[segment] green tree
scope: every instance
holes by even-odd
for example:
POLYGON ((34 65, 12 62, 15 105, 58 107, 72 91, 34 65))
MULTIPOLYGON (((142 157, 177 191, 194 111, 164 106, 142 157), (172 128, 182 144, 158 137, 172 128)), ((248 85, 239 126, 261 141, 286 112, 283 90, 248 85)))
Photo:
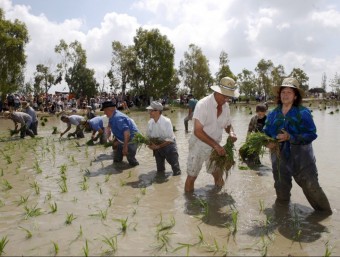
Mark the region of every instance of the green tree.
POLYGON ((250 99, 250 98, 254 96, 256 92, 256 86, 257 80, 254 73, 253 72, 246 69, 243 69, 241 73, 238 74, 237 83, 239 86, 239 88, 240 94, 244 94, 246 98, 250 99))
POLYGON ((336 73, 333 79, 330 80, 330 87, 332 88, 332 92, 338 94, 339 96, 340 92, 340 75, 339 75, 336 73))
POLYGON ((205 96, 209 90, 208 85, 212 84, 213 80, 209 69, 209 65, 208 60, 203 54, 201 49, 193 44, 189 44, 189 50, 184 53, 184 59, 180 61, 179 74, 181 76, 183 85, 189 89, 190 93, 194 94, 196 98, 200 98, 205 96))
POLYGON ((111 68, 107 75, 110 80, 110 85, 111 89, 121 89, 124 96, 126 91, 128 83, 130 83, 134 86, 138 87, 138 83, 135 83, 136 81, 137 74, 139 74, 136 69, 136 65, 137 61, 135 52, 134 47, 130 46, 129 47, 125 46, 118 41, 114 41, 112 44, 112 54, 113 56, 111 62, 111 68))
POLYGON ((34 92, 35 94, 39 94, 43 92, 47 95, 47 93, 49 89, 53 84, 55 79, 54 75, 50 72, 50 68, 42 64, 38 64, 36 67, 36 71, 34 75, 34 92))
POLYGON ((217 73, 215 74, 216 76, 216 83, 220 83, 218 82, 224 77, 229 77, 235 80, 235 81, 237 80, 237 76, 234 75, 230 69, 229 64, 228 54, 226 52, 222 51, 219 57, 219 69, 217 73))
POLYGON ((62 60, 57 66, 57 71, 63 76, 69 87, 71 93, 75 94, 77 98, 87 96, 88 98, 92 97, 97 93, 97 89, 99 86, 94 77, 95 71, 86 67, 87 61, 86 52, 78 41, 71 42, 69 45, 62 39, 59 44, 55 48, 55 52, 62 56, 62 60))
POLYGON ((174 90, 173 79, 175 73, 174 64, 174 56, 175 50, 173 45, 167 38, 166 36, 161 35, 158 29, 153 29, 149 31, 139 28, 134 39, 134 48, 136 55, 135 69, 131 81, 133 81, 132 85, 139 88, 147 97, 152 96, 155 98, 164 97, 174 90))
POLYGON ((267 60, 261 59, 257 65, 255 69, 258 75, 257 78, 257 86, 258 84, 256 91, 257 94, 264 94, 266 98, 271 92, 272 85, 272 81, 271 77, 274 66, 271 60, 267 60))
POLYGON ((323 73, 322 76, 321 87, 326 93, 327 83, 327 78, 326 73, 323 73))
POLYGON ((300 84, 302 89, 306 92, 308 91, 309 87, 309 78, 305 72, 302 69, 298 68, 293 68, 292 72, 289 75, 289 77, 293 77, 297 79, 298 80, 300 84))
POLYGON ((29 41, 29 37, 27 29, 25 24, 16 19, 14 22, 5 19, 3 10, 0 8, 0 67, 0 93, 2 93, 2 100, 4 100, 5 96, 9 93, 17 91, 19 88, 24 86, 24 71, 26 63, 26 56, 24 50, 25 46, 29 41))
POLYGON ((274 67, 272 71, 271 72, 272 82, 272 86, 281 85, 283 79, 286 75, 285 74, 284 66, 283 65, 279 65, 275 67, 274 67))

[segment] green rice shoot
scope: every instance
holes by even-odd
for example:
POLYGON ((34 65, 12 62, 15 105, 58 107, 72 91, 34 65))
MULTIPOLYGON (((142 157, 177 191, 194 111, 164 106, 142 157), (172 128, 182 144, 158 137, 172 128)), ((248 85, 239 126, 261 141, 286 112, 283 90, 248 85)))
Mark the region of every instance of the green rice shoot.
POLYGON ((234 157, 234 143, 232 142, 230 137, 228 137, 226 144, 222 147, 224 148, 226 153, 224 156, 220 156, 215 149, 211 152, 210 159, 210 163, 209 168, 212 166, 219 167, 224 171, 228 172, 233 165, 235 164, 234 157))
POLYGON ((261 132, 253 132, 248 135, 245 143, 240 147, 239 152, 240 160, 245 161, 253 156, 262 156, 265 152, 265 146, 269 143, 274 143, 277 145, 276 149, 278 149, 278 144, 277 140, 272 138, 261 132))

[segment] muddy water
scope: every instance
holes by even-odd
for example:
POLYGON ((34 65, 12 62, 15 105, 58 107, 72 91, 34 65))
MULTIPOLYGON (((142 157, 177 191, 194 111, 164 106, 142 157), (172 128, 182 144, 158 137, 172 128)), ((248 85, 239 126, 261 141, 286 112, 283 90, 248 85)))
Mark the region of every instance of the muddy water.
MULTIPOLYGON (((322 109, 315 107, 312 112, 318 129, 318 138, 314 143, 320 182, 329 198, 334 214, 329 217, 323 217, 314 213, 298 185, 293 185, 291 202, 289 209, 274 207, 275 195, 268 153, 263 156, 261 168, 245 169, 246 165, 238 161, 231 171, 225 186, 220 192, 213 187, 213 178, 202 170, 196 182, 194 195, 184 195, 183 190, 186 174, 186 163, 189 134, 185 134, 183 120, 186 115, 184 110, 165 111, 175 127, 182 171, 182 176, 172 177, 169 164, 165 177, 156 176, 155 163, 151 151, 143 146, 137 154, 140 165, 131 169, 127 164, 113 165, 110 148, 84 145, 91 135, 87 134, 85 139, 59 140, 59 136, 51 134, 53 125, 63 132, 66 126, 55 117, 49 117, 44 127, 40 125, 38 139, 19 139, 15 137, 8 139, 8 128, 14 127, 11 121, 0 119, 1 142, 0 171, 0 240, 6 236, 8 240, 3 255, 53 255, 57 252, 59 256, 74 255, 101 255, 105 254, 124 255, 181 255, 247 255, 320 256, 330 251, 333 256, 340 255, 340 244, 339 191, 340 179, 338 166, 340 138, 339 133, 340 113, 335 111, 337 107, 322 109), (53 205, 57 207, 55 212, 51 211, 53 205), (333 109, 334 115, 329 114, 333 109)), ((232 107, 233 123, 239 138, 236 144, 237 150, 244 141, 250 116, 250 109, 243 106, 238 108, 232 107)), ((141 131, 145 131, 148 115, 139 112, 128 114, 135 120, 141 131)))

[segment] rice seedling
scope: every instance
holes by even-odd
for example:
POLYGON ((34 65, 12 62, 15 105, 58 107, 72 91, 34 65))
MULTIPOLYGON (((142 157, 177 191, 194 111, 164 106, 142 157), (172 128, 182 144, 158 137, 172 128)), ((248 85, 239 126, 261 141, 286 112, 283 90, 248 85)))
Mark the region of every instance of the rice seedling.
POLYGON ((120 179, 120 185, 121 187, 126 186, 127 182, 124 180, 120 179))
POLYGON ((100 217, 102 221, 107 219, 107 215, 108 209, 104 210, 103 212, 103 210, 99 210, 99 212, 94 214, 90 214, 89 216, 100 217))
POLYGON ((61 132, 59 132, 57 127, 53 126, 52 129, 53 129, 52 134, 58 134, 61 132))
POLYGON ((222 168, 223 171, 228 172, 233 165, 235 164, 234 157, 234 145, 229 136, 226 143, 223 147, 224 148, 226 153, 224 156, 220 156, 215 149, 213 149, 210 156, 209 167, 218 167, 222 168))
POLYGON ((138 209, 134 208, 133 207, 132 216, 135 216, 137 214, 137 210, 138 209))
POLYGON ((52 195, 50 191, 46 194, 45 199, 45 200, 49 201, 50 199, 51 201, 52 195))
POLYGON ((76 240, 77 239, 83 236, 83 232, 81 224, 79 230, 76 240))
POLYGON ((164 142, 165 141, 158 139, 160 138, 150 138, 146 136, 145 136, 141 133, 136 133, 133 138, 132 143, 134 143, 138 145, 138 151, 144 145, 149 145, 153 144, 158 145, 164 142))
POLYGON ((42 172, 42 170, 39 164, 38 160, 35 160, 33 167, 35 170, 37 174, 41 174, 42 172))
POLYGON ((11 164, 12 162, 12 160, 10 156, 6 154, 4 154, 4 158, 6 159, 7 163, 7 164, 11 164))
POLYGON ((77 203, 78 200, 75 196, 72 201, 75 203, 77 203))
POLYGON ((138 205, 140 200, 140 197, 136 196, 133 202, 134 204, 138 205))
POLYGON ((103 181, 108 182, 109 181, 111 174, 107 174, 106 176, 105 174, 105 180, 103 181))
POLYGON ((4 179, 2 182, 4 188, 3 191, 7 191, 12 189, 13 187, 8 180, 4 179))
POLYGON ((233 209, 232 212, 231 216, 232 218, 232 225, 233 229, 232 233, 235 234, 236 234, 237 230, 238 230, 237 226, 238 218, 238 211, 233 209))
POLYGON ((76 218, 73 214, 74 213, 67 213, 66 217, 65 224, 68 225, 72 224, 73 220, 77 219, 76 218))
POLYGON ((9 129, 9 133, 11 137, 14 135, 15 135, 17 134, 21 131, 13 129, 9 129))
POLYGON ((49 203, 49 206, 51 210, 50 213, 54 213, 57 212, 58 207, 57 209, 57 203, 55 202, 51 203, 49 203))
POLYGON ((41 208, 37 208, 37 205, 35 205, 35 206, 31 208, 27 206, 24 206, 25 212, 25 217, 23 218, 28 219, 30 217, 34 217, 39 216, 43 213, 42 212, 41 208))
POLYGON ((46 125, 44 121, 43 121, 39 124, 44 127, 46 125))
POLYGON ((203 210, 203 212, 199 215, 198 215, 195 217, 204 221, 208 221, 209 215, 209 207, 208 203, 205 199, 201 198, 199 198, 194 201, 194 204, 200 206, 203 210))
POLYGON ((259 213, 262 213, 264 210, 264 202, 261 198, 259 201, 259 213))
POLYGON ((113 198, 109 198, 108 201, 108 207, 111 207, 112 206, 112 202, 113 198))
POLYGON ((62 174, 66 174, 67 169, 67 165, 65 164, 64 164, 60 166, 59 170, 60 172, 58 173, 62 174))
POLYGON ((226 256, 228 255, 228 251, 226 247, 224 246, 221 248, 218 243, 215 237, 214 239, 214 243, 212 244, 206 244, 204 245, 207 251, 209 252, 213 252, 215 256, 217 254, 222 256, 226 256))
POLYGON ((103 238, 102 242, 106 244, 106 245, 110 248, 106 250, 103 252, 107 255, 112 255, 117 251, 118 247, 117 240, 117 236, 114 236, 109 238, 105 236, 103 236, 103 238))
POLYGON ((146 195, 146 187, 142 187, 144 188, 140 188, 140 191, 142 195, 146 195))
POLYGON ((5 204, 0 198, 0 207, 3 207, 5 204))
POLYGON ((86 145, 91 146, 95 145, 94 144, 94 141, 91 139, 87 141, 86 144, 86 145))
POLYGON ((278 146, 279 146, 278 142, 274 139, 261 132, 253 132, 248 135, 245 143, 240 147, 239 152, 240 159, 245 162, 246 161, 252 156, 261 156, 264 154, 265 150, 265 146, 269 143, 275 143, 276 147, 274 151, 279 157, 279 150, 278 146))
POLYGON ((82 180, 84 181, 80 182, 80 186, 81 190, 86 191, 88 190, 89 186, 86 180, 82 180))
POLYGON ((64 193, 68 192, 68 188, 67 185, 66 180, 61 181, 59 184, 58 183, 60 190, 61 188, 61 192, 64 193))
POLYGON ((83 247, 84 256, 87 257, 88 257, 89 253, 88 241, 86 238, 85 243, 85 247, 83 247))
POLYGON ((0 176, 4 176, 4 172, 2 167, 0 170, 0 176))
POLYGON ((164 249, 167 253, 168 252, 171 246, 170 243, 170 236, 174 234, 171 230, 175 225, 175 220, 172 216, 168 222, 164 222, 163 219, 162 214, 160 214, 160 222, 157 224, 156 229, 156 238, 157 242, 155 246, 156 251, 160 251, 164 249))
POLYGON ((20 196, 20 198, 17 202, 16 200, 17 204, 17 206, 19 206, 23 204, 27 203, 29 196, 23 197, 25 196, 20 196))
POLYGON ((128 174, 127 179, 131 177, 132 175, 132 171, 130 170, 128 174))
POLYGON ((0 255, 1 257, 4 252, 5 254, 4 249, 5 247, 9 241, 7 238, 7 236, 5 236, 1 238, 0 243, 0 255))
POLYGON ((29 230, 23 227, 20 226, 18 227, 26 232, 26 239, 28 239, 32 237, 32 232, 29 230))
POLYGON ((128 222, 128 217, 125 219, 113 219, 113 221, 115 221, 120 222, 121 226, 121 232, 125 233, 127 230, 128 225, 127 220, 128 222))
POLYGON ((323 256, 326 257, 330 257, 332 253, 333 249, 333 247, 331 246, 329 246, 329 242, 327 241, 325 244, 326 250, 325 248, 325 252, 323 256))
POLYGON ((55 254, 56 256, 59 252, 59 246, 56 242, 52 241, 53 247, 54 256, 55 254))
POLYGON ((35 191, 36 195, 39 195, 40 193, 40 187, 38 183, 36 182, 38 181, 34 181, 34 182, 29 184, 31 188, 33 188, 35 191))

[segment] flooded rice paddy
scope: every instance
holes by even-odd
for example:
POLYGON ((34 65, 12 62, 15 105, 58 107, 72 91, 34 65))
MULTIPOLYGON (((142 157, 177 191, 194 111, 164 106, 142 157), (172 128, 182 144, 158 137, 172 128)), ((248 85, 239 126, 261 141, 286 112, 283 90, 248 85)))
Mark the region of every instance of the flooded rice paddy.
MULTIPOLYGON (((339 215, 340 201, 338 196, 340 184, 339 155, 340 138, 339 134, 340 116, 336 106, 325 107, 316 105, 311 107, 318 132, 318 138, 313 144, 317 162, 320 183, 329 199, 333 210, 333 216, 325 217, 313 212, 299 187, 294 181, 289 209, 274 207, 275 195, 268 152, 262 158, 262 167, 251 169, 238 160, 230 172, 225 187, 219 191, 214 188, 212 175, 206 175, 204 166, 196 182, 194 194, 185 195, 183 190, 186 177, 186 162, 190 133, 185 133, 183 120, 188 111, 179 109, 168 110, 163 113, 172 120, 178 145, 182 175, 173 177, 169 164, 165 176, 157 176, 155 160, 150 149, 142 147, 136 155, 140 165, 132 168, 125 163, 113 164, 112 149, 98 145, 90 146, 85 145, 91 134, 86 134, 84 139, 59 139, 59 135, 51 135, 54 125, 62 132, 67 126, 55 116, 48 117, 44 127, 40 122, 38 131, 39 135, 37 139, 9 137, 8 128, 13 129, 13 121, 0 119, 0 241, 0 246, 7 242, 3 249, 2 256, 44 256, 49 255, 72 256, 98 256, 103 255, 134 256, 211 256, 215 255, 274 256, 333 256, 340 255, 340 219, 339 215)), ((234 127, 238 137, 235 154, 244 141, 249 121, 254 112, 254 107, 231 106, 234 127)), ((130 116, 135 120, 141 132, 145 132, 149 115, 145 112, 131 112, 130 116)))

